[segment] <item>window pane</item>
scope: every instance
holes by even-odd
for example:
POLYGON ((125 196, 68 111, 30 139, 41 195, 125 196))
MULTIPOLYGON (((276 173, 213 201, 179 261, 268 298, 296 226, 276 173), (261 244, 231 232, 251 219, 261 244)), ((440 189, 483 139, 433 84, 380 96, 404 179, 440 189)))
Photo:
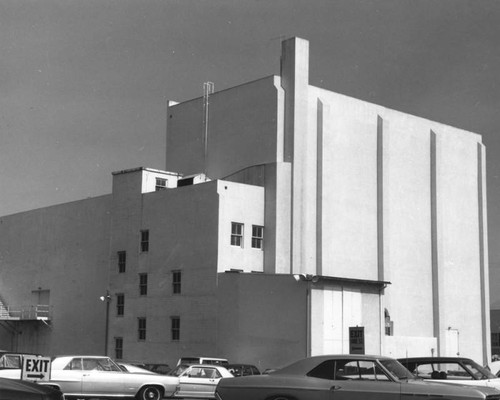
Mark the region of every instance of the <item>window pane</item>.
POLYGON ((141 233, 141 251, 143 252, 147 252, 149 249, 149 231, 147 230, 142 230, 141 233))
POLYGON ((139 291, 141 296, 147 295, 148 289, 148 274, 139 274, 140 281, 139 284, 139 291))
POLYGON ((263 249, 263 241, 264 227, 262 226, 252 225, 252 248, 263 249))
POLYGON ((115 340, 115 358, 118 359, 122 359, 123 357, 123 338, 119 337, 116 337, 115 340))
POLYGON ((157 191, 162 190, 166 188, 166 179, 160 178, 156 178, 156 182, 155 189, 157 191))
POLYGON ((120 251, 116 254, 118 254, 118 272, 120 273, 124 273, 126 269, 126 251, 120 251))
POLYGON ((181 292, 181 271, 173 271, 172 276, 173 293, 176 294, 180 294, 181 292))
POLYGON ((116 306, 117 312, 117 316, 123 316, 124 314, 124 302, 125 302, 123 294, 117 294, 117 301, 116 306))
POLYGON ((231 225, 231 245, 236 246, 243 247, 243 224, 241 223, 232 222, 231 225))
POLYGON ((171 320, 171 336, 173 341, 177 341, 180 340, 180 318, 178 317, 172 317, 171 320))
POLYGON ((138 321, 138 340, 142 341, 146 339, 146 318, 139 318, 138 321))

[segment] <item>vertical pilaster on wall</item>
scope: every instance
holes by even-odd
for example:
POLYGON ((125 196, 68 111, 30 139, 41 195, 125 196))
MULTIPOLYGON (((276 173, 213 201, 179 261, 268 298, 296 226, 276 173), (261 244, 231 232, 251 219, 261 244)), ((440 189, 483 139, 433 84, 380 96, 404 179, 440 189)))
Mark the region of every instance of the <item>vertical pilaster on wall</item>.
POLYGON ((441 338, 440 337, 439 294, 438 248, 437 210, 437 135, 431 129, 430 134, 430 180, 431 186, 430 190, 431 220, 431 244, 432 282, 433 304, 433 333, 437 340, 437 345, 436 354, 440 355, 441 338))
POLYGON ((319 98, 317 101, 317 174, 316 215, 316 273, 319 275, 323 275, 323 267, 322 263, 323 259, 323 211, 323 162, 323 145, 326 128, 326 124, 329 119, 324 117, 329 114, 329 109, 328 105, 323 103, 319 98))
POLYGON ((384 174, 383 161, 384 125, 384 120, 379 116, 377 116, 377 252, 378 278, 381 282, 385 280, 384 262, 384 182, 383 178, 384 174))
POLYGON ((291 229, 291 252, 290 256, 291 273, 304 272, 311 268, 310 263, 315 263, 315 259, 313 260, 305 254, 311 250, 315 253, 314 239, 311 235, 315 236, 315 229, 311 226, 316 223, 316 218, 310 218, 315 212, 316 203, 311 194, 316 192, 307 191, 316 179, 316 160, 311 159, 311 154, 308 150, 311 146, 311 139, 315 140, 308 131, 308 88, 309 58, 309 44, 307 40, 296 38, 292 38, 282 42, 281 73, 281 84, 285 93, 284 122, 284 162, 292 162, 291 189, 291 204, 292 214, 290 219, 291 229))
POLYGON ((485 150, 483 144, 477 143, 477 176, 478 198, 478 213, 479 235, 480 278, 481 284, 481 310, 482 332, 482 342, 486 344, 483 348, 483 364, 490 362, 491 348, 490 323, 489 317, 490 313, 489 296, 489 275, 487 267, 488 263, 488 258, 487 249, 485 245, 487 236, 487 226, 485 222, 487 217, 486 206, 486 187, 485 150))

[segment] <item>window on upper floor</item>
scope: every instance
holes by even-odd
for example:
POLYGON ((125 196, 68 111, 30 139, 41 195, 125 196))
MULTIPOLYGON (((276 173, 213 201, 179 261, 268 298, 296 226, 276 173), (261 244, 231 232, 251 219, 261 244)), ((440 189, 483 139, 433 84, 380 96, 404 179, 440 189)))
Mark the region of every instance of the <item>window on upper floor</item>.
POLYGON ((180 294, 181 292, 181 277, 182 279, 181 271, 179 270, 176 270, 172 271, 172 290, 174 294, 180 294))
POLYGON ((244 227, 242 223, 235 222, 231 222, 231 245, 241 247, 243 247, 243 233, 244 227))
POLYGON ((115 337, 115 359, 122 359, 123 357, 123 338, 121 337, 115 337))
POLYGON ((120 293, 116 295, 116 315, 119 316, 123 316, 124 314, 125 301, 125 297, 124 294, 120 293))
POLYGON ((118 260, 118 272, 120 273, 124 273, 126 270, 126 251, 119 251, 117 252, 118 260))
POLYGON ((146 339, 146 318, 144 317, 139 317, 138 320, 138 340, 141 341, 145 341, 146 339))
POLYGON ((143 252, 147 252, 149 249, 149 230, 141 230, 141 251, 143 252))
POLYGON ((167 181, 167 180, 163 178, 158 178, 157 176, 156 181, 155 190, 157 191, 166 189, 167 181))
POLYGON ((172 316, 174 317, 171 317, 171 337, 172 341, 179 341, 180 339, 180 317, 176 316, 172 316))
POLYGON ((264 230, 264 226, 252 225, 252 248, 260 249, 263 250, 264 230))
POLYGON ((148 274, 146 273, 142 273, 140 274, 139 275, 139 293, 142 297, 143 296, 147 295, 148 289, 148 274))
POLYGON ((500 333, 491 333, 491 346, 494 347, 500 347, 500 333))

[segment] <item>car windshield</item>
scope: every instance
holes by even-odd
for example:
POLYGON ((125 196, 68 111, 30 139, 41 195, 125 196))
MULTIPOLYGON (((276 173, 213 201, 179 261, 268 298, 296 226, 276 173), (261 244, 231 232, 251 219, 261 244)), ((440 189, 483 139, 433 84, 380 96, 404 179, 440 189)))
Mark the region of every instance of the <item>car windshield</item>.
POLYGON ((415 376, 396 360, 390 359, 383 359, 378 361, 392 374, 390 375, 392 375, 398 379, 405 379, 403 380, 411 379, 415 379, 415 376))

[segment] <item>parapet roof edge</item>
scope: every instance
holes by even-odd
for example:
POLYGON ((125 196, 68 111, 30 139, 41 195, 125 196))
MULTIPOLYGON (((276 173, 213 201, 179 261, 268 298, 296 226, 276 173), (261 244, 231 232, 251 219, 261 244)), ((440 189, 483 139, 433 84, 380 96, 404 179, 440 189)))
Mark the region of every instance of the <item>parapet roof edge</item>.
POLYGON ((158 173, 173 175, 180 176, 181 174, 174 172, 161 170, 145 167, 135 167, 137 168, 133 168, 116 171, 112 172, 112 175, 126 174, 127 173, 142 171, 146 171, 158 173))
MULTIPOLYGON (((272 74, 259 78, 229 87, 221 90, 217 90, 212 93, 211 95, 215 95, 235 88, 247 85, 263 80, 276 77, 280 77, 280 75, 272 74)), ((169 105, 170 108, 176 107, 176 106, 203 98, 203 95, 202 95, 182 101, 175 101, 176 104, 169 105)))

